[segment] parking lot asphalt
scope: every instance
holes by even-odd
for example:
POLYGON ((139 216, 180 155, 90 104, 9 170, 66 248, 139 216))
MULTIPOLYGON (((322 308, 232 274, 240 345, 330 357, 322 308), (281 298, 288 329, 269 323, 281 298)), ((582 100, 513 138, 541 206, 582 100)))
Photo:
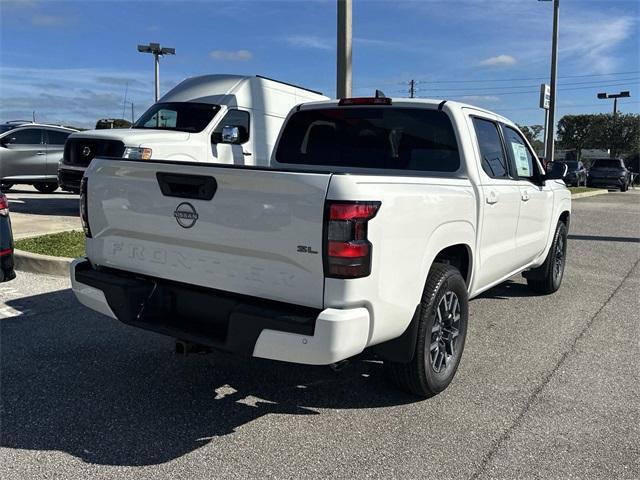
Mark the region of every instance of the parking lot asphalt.
POLYGON ((58 478, 175 478, 437 478, 441 479, 538 478, 640 478, 640 191, 628 191, 574 201, 567 267, 562 288, 552 296, 535 296, 518 276, 472 301, 468 339, 460 368, 451 388, 433 399, 420 400, 397 391, 385 381, 380 364, 364 356, 341 371, 238 358, 220 353, 184 357, 174 356, 172 339, 129 327, 94 313, 76 303, 66 279, 22 273, 16 281, 0 285, 0 477, 4 479, 58 478))
POLYGON ((17 239, 70 230, 82 230, 81 223, 79 217, 79 198, 77 194, 73 194, 59 190, 50 194, 43 194, 36 191, 33 187, 25 185, 18 185, 6 192, 10 207, 13 235, 17 239))

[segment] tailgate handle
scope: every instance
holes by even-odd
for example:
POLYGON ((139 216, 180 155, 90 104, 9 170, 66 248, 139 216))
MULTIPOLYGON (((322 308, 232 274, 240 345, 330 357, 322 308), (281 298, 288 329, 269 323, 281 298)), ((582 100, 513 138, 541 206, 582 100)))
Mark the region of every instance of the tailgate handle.
POLYGON ((206 176, 157 172, 156 174, 157 180, 163 195, 171 197, 205 200, 211 200, 217 189, 217 183, 214 177, 206 176))

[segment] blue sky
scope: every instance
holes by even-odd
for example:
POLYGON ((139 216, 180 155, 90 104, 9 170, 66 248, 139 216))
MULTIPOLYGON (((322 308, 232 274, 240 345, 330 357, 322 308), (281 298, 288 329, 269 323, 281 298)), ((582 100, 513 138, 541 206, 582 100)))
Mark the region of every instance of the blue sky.
MULTIPOLYGON (((335 58, 336 0, 258 1, 110 1, 0 0, 0 121, 29 118, 35 109, 37 120, 91 127, 99 117, 122 117, 125 92, 139 115, 153 102, 153 57, 136 52, 137 43, 157 42, 176 48, 177 55, 160 61, 163 93, 185 77, 208 73, 241 73, 266 75, 335 95, 335 58)), ((539 84, 548 79, 552 12, 552 3, 533 0, 448 0, 394 1, 353 0, 354 53, 353 58, 354 95, 368 95, 378 88, 390 96, 405 96, 410 78, 418 81, 417 94, 424 97, 458 99, 497 111, 523 124, 543 123, 543 112, 537 107, 539 84)), ((619 102, 621 112, 640 112, 640 0, 561 0, 558 115, 573 113, 610 112, 612 102, 595 99, 597 91, 631 90, 632 98, 619 102)))

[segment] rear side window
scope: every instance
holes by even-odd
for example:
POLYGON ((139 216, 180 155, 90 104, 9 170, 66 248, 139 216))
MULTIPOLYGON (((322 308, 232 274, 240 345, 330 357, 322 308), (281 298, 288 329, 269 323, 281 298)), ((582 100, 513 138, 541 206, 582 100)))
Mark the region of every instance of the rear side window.
POLYGON ((17 145, 33 145, 42 143, 42 131, 39 129, 31 128, 26 129, 18 130, 12 133, 8 134, 8 138, 12 139, 10 143, 17 145))
POLYGON ((481 157, 481 164, 484 171, 487 175, 493 178, 508 178, 509 176, 505 154, 499 132, 496 124, 491 121, 485 120, 478 118, 474 118, 473 122, 478 142, 481 157))
POLYGON ((461 166, 456 138, 450 119, 444 112, 424 109, 383 107, 345 107, 341 108, 318 109, 297 112, 291 116, 284 129, 276 153, 276 160, 280 163, 365 168, 442 172, 455 172, 461 166))
POLYGON ((69 136, 71 132, 67 132, 56 130, 47 130, 47 143, 51 145, 64 145, 68 136, 69 136))

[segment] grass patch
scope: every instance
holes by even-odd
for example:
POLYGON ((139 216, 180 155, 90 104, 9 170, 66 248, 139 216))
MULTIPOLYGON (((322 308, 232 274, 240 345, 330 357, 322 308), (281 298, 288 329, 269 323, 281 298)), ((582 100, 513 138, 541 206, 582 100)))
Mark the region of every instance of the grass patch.
POLYGON ((15 248, 33 253, 62 257, 69 257, 73 258, 85 255, 85 234, 81 231, 70 231, 17 240, 15 243, 15 248))
POLYGON ((581 187, 568 187, 571 193, 574 194, 588 192, 599 190, 602 190, 597 188, 581 187))

